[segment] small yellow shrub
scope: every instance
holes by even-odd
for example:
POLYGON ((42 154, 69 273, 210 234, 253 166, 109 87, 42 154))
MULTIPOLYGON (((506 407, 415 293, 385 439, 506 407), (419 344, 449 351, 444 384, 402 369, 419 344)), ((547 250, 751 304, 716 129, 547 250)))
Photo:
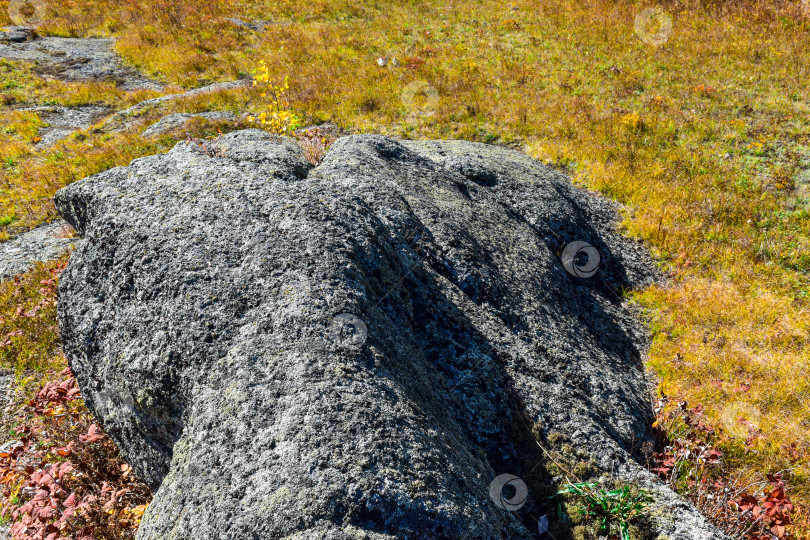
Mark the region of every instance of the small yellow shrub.
POLYGON ((260 96, 267 99, 267 111, 263 111, 257 116, 249 116, 248 121, 253 122, 258 122, 266 129, 278 134, 292 133, 298 126, 300 121, 291 108, 288 97, 289 85, 289 77, 285 76, 284 81, 278 85, 270 80, 269 71, 263 59, 259 66, 253 73, 253 86, 259 86, 261 90, 260 96))

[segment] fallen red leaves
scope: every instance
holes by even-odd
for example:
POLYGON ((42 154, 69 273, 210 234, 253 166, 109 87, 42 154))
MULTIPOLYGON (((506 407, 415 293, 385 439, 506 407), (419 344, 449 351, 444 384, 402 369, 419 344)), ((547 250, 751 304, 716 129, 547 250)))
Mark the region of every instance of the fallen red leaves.
POLYGON ((744 480, 738 475, 731 478, 724 468, 723 454, 715 445, 718 435, 715 429, 705 424, 702 407, 688 408, 686 403, 678 403, 675 408, 666 409, 667 399, 663 396, 659 403, 657 425, 681 426, 664 436, 661 432, 664 443, 662 452, 652 453, 649 467, 678 492, 683 494, 693 502, 697 508, 722 530, 732 537, 750 540, 778 540, 794 538, 790 532, 795 509, 786 492, 787 487, 781 474, 767 474, 763 481, 744 480))
POLYGON ((67 369, 60 374, 62 379, 45 384, 31 401, 18 411, 17 443, 0 452, 0 482, 3 488, 2 515, 12 518, 11 533, 16 540, 97 540, 134 538, 140 519, 152 495, 147 487, 135 479, 131 469, 120 457, 114 444, 92 420, 82 401, 73 375, 67 369))

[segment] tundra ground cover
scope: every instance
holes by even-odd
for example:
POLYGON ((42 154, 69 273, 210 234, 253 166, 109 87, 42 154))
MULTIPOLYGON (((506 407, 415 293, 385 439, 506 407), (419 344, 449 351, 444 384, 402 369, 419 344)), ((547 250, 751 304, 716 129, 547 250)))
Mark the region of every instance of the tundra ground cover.
MULTIPOLYGON (((650 5, 639 2, 521 0, 499 3, 414 1, 393 5, 370 2, 165 2, 161 0, 78 2, 57 5, 40 31, 59 35, 116 36, 118 50, 131 64, 164 82, 187 87, 249 75, 263 59, 270 80, 280 84, 289 76, 291 106, 306 124, 329 120, 347 129, 408 137, 459 138, 512 145, 571 173, 578 184, 623 202, 626 233, 643 239, 657 255, 670 283, 631 294, 648 315, 654 337, 648 363, 670 401, 699 406, 719 436, 725 465, 756 482, 780 472, 795 503, 810 504, 810 412, 808 408, 810 219, 810 124, 808 120, 808 18, 800 3, 661 1, 672 22, 672 35, 659 46, 647 44, 635 33, 634 18, 650 5), (410 83, 421 79, 436 89, 440 98, 433 115, 413 115, 402 102, 401 91, 410 83), (273 21, 258 32, 225 20, 230 17, 273 21)), ((167 147, 174 139, 144 142, 135 133, 107 134, 82 133, 50 151, 32 152, 38 119, 13 109, 25 104, 101 102, 120 109, 152 94, 128 95, 108 85, 46 82, 24 67, 3 63, 2 112, 7 137, 2 143, 2 230, 13 233, 54 215, 48 199, 59 186, 94 172, 167 147)), ((261 113, 264 98, 249 90, 171 104, 159 111, 223 109, 261 113)))
POLYGON ((18 375, 18 383, 10 403, 4 403, 0 420, 4 444, 0 451, 0 489, 2 493, 0 520, 12 523, 13 538, 23 540, 68 538, 89 539, 133 538, 141 516, 152 495, 148 488, 136 480, 128 465, 122 460, 114 443, 99 429, 86 409, 75 381, 60 350, 56 320, 56 289, 59 276, 67 261, 54 261, 0 285, 0 335, 0 361, 4 367, 13 367, 18 375))

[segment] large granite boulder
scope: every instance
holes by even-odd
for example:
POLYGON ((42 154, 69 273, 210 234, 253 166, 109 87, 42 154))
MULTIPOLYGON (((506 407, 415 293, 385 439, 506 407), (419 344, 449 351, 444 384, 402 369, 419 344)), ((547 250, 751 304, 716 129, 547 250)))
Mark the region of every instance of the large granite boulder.
POLYGON ((694 509, 655 480, 637 461, 639 448, 650 438, 650 390, 642 365, 646 334, 621 299, 620 290, 640 286, 655 277, 642 248, 615 231, 615 210, 608 202, 574 188, 566 177, 511 149, 457 141, 399 142, 376 135, 340 138, 314 170, 296 145, 254 129, 228 134, 209 147, 180 143, 166 154, 147 157, 69 185, 55 196, 59 212, 84 236, 60 282, 59 313, 65 349, 87 402, 155 496, 138 533, 140 539, 536 538, 538 519, 551 510, 545 449, 561 439, 587 456, 594 468, 646 487, 657 499, 645 522, 646 536, 674 539, 721 538, 694 509), (585 241, 597 251, 601 262, 591 277, 595 252, 586 259, 562 248, 585 241), (514 491, 497 491, 509 478, 515 474, 514 491))

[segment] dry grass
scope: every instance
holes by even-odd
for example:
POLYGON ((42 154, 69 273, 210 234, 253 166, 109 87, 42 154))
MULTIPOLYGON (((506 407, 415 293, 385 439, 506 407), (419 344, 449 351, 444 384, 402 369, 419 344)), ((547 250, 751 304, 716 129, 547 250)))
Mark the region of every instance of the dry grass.
POLYGON ((58 275, 65 264, 62 260, 41 266, 23 275, 0 284, 0 368, 14 369, 19 374, 55 369, 63 365, 56 320, 56 309, 55 286, 58 275))
POLYGON ((149 489, 135 479, 131 469, 121 458, 113 441, 99 430, 85 406, 60 347, 56 317, 57 282, 67 260, 61 260, 42 265, 23 275, 0 284, 0 369, 14 368, 19 381, 8 403, 4 398, 0 412, 0 434, 3 442, 14 441, 0 452, 0 524, 14 523, 12 533, 15 539, 30 540, 47 538, 106 539, 133 539, 141 516, 151 497, 149 489))
MULTIPOLYGON (((166 82, 187 86, 245 76, 264 59, 273 81, 290 77, 292 106, 308 122, 328 120, 348 129, 412 137, 458 138, 511 144, 571 173, 579 184, 624 202, 626 233, 643 238, 658 256, 672 283, 633 295, 648 311, 655 337, 648 363, 668 395, 704 406, 708 418, 726 431, 725 456, 734 466, 764 473, 787 469, 792 498, 810 505, 809 352, 810 185, 798 172, 810 166, 810 126, 808 81, 810 20, 802 15, 800 3, 664 2, 673 22, 673 36, 661 47, 644 44, 633 31, 634 16, 649 5, 634 2, 531 0, 480 3, 470 0, 382 4, 362 1, 252 2, 142 0, 125 3, 79 2, 48 22, 45 29, 60 35, 115 35, 119 50, 132 64, 166 82), (435 115, 425 118, 410 116, 399 96, 404 86, 415 79, 429 81, 442 97, 435 115), (263 18, 277 22, 256 33, 231 25, 224 17, 263 18)), ((36 118, 5 108, 1 114, 14 131, 2 148, 3 213, 17 215, 17 226, 30 226, 51 212, 47 199, 55 189, 76 178, 166 147, 171 140, 144 144, 133 133, 68 142, 68 149, 31 155, 28 144, 36 129, 36 118)), ((21 69, 2 66, 23 87, 17 100, 40 103, 63 93, 64 85, 43 82, 21 69)), ((218 96, 170 107, 260 110, 263 104, 256 93, 218 96)), ((136 99, 106 87, 75 85, 75 100, 99 99, 120 108, 136 99)))

